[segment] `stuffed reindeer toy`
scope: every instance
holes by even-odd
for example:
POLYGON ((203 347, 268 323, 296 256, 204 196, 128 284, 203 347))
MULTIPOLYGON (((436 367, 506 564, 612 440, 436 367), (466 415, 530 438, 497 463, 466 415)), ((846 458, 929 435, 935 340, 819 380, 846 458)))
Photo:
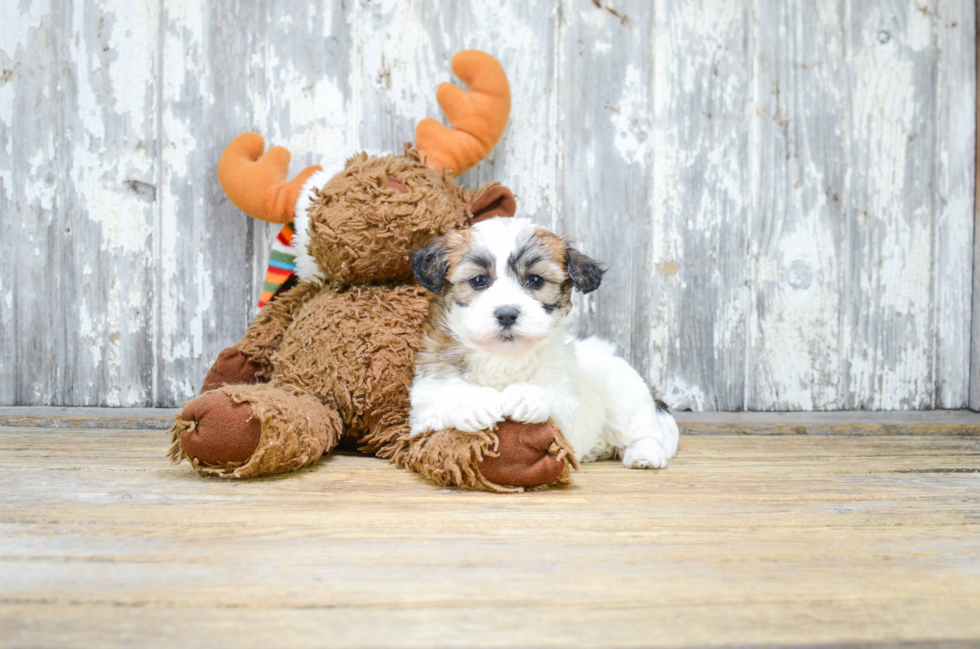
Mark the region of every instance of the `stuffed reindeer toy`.
POLYGON ((492 56, 471 49, 453 57, 452 70, 467 86, 468 92, 447 83, 440 86, 436 96, 452 127, 425 118, 416 128, 416 147, 394 156, 354 155, 335 176, 313 165, 286 183, 290 153, 279 146, 264 153, 263 137, 246 132, 229 143, 218 164, 219 181, 231 201, 247 214, 264 221, 287 224, 278 245, 284 256, 278 270, 288 274, 294 257, 296 277, 286 281, 282 272, 266 285, 265 304, 240 341, 221 352, 205 379, 201 395, 185 403, 172 429, 171 459, 177 464, 186 457, 199 475, 244 478, 293 471, 314 463, 345 437, 356 439, 360 449, 414 470, 437 484, 506 492, 567 481, 574 454, 552 423, 530 425, 507 421, 477 433, 448 429, 409 436, 409 393, 416 354, 423 348, 423 328, 434 295, 414 282, 411 264, 412 252, 451 231, 494 216, 513 216, 517 207, 511 191, 495 182, 475 190, 461 187, 452 180, 487 156, 504 132, 510 109, 510 90, 504 70, 492 56))

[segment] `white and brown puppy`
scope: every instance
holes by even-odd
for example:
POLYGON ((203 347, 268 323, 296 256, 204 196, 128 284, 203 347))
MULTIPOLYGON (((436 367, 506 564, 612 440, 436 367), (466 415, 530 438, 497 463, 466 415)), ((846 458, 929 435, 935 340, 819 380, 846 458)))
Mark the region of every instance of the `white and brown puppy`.
POLYGON ((463 231, 455 231, 413 255, 413 271, 420 285, 438 294, 430 312, 425 351, 417 356, 410 415, 411 434, 450 428, 473 432, 486 429, 507 418, 528 424, 552 420, 573 447, 580 462, 620 456, 628 468, 662 468, 677 451, 678 429, 673 417, 652 396, 642 377, 603 340, 573 340, 564 331, 573 287, 585 293, 598 289, 603 272, 597 263, 567 245, 565 240, 523 218, 492 218, 463 231))

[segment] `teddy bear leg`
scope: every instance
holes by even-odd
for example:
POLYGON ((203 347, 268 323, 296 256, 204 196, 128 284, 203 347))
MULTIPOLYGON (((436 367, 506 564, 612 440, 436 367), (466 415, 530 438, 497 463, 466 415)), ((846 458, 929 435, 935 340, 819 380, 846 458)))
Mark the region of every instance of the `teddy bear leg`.
POLYGON ((263 375, 261 365, 235 347, 229 347, 220 352, 216 360, 208 372, 201 389, 201 394, 228 385, 261 383, 266 380, 263 375))
POLYGON ((314 462, 337 444, 342 433, 342 424, 338 413, 303 391, 294 387, 265 384, 250 385, 228 385, 186 402, 171 431, 172 439, 170 457, 175 464, 186 457, 199 474, 235 478, 253 477, 296 470, 314 462))
POLYGON ((505 421, 497 425, 496 431, 466 432, 453 429, 430 431, 411 437, 403 436, 390 452, 380 451, 378 455, 390 457, 398 464, 414 470, 437 484, 504 493, 515 493, 530 488, 570 482, 570 467, 578 467, 574 452, 554 426, 549 422, 538 424, 527 424, 505 421))

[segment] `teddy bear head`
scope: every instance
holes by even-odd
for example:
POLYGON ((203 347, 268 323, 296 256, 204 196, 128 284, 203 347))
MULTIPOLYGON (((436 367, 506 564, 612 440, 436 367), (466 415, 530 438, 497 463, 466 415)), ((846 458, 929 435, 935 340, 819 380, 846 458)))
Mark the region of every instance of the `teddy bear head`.
POLYGON ((313 189, 306 215, 297 214, 295 225, 297 236, 305 239, 305 255, 315 264, 318 276, 322 279, 352 284, 406 280, 412 276, 411 251, 429 244, 437 237, 475 221, 494 216, 512 216, 517 205, 509 189, 493 183, 478 190, 466 189, 455 183, 448 171, 435 169, 423 161, 422 154, 406 145, 402 155, 371 156, 361 153, 349 159, 344 169, 321 187, 313 189))

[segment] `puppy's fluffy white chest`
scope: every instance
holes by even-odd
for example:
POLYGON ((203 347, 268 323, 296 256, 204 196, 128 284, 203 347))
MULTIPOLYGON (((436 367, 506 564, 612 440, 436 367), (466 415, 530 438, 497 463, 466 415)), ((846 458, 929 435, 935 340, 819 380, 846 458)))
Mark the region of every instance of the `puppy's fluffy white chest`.
POLYGON ((503 355, 481 350, 466 350, 466 359, 463 372, 464 377, 473 383, 502 390, 515 383, 531 383, 545 385, 553 383, 556 375, 573 375, 576 365, 574 343, 565 336, 563 327, 559 325, 555 327, 541 344, 525 353, 517 355, 503 355))

